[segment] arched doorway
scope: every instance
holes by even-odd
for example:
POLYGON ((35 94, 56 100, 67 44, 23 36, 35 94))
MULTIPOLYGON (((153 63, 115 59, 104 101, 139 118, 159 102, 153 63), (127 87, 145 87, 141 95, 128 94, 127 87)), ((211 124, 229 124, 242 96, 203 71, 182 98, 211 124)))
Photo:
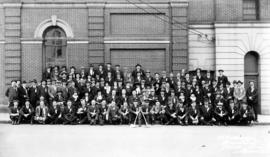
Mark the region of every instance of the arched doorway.
MULTIPOLYGON (((259 98, 259 103, 260 104, 260 91, 259 72, 259 55, 258 53, 254 51, 250 51, 245 55, 244 62, 244 70, 245 88, 247 89, 249 85, 249 81, 253 80, 255 81, 255 85, 258 90, 259 98)), ((257 110, 260 114, 260 105, 259 105, 258 106, 257 110)))
POLYGON ((43 34, 43 67, 44 71, 48 66, 56 66, 54 65, 61 66, 66 66, 66 55, 67 39, 66 34, 64 31, 64 30, 57 26, 51 26, 46 29, 43 34))

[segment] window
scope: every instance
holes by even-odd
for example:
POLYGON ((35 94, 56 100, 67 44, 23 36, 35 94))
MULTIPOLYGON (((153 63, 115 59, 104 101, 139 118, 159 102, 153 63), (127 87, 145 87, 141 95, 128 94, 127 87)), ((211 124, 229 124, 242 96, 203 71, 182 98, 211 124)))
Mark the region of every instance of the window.
POLYGON ((67 44, 66 39, 66 35, 64 31, 61 28, 57 27, 50 27, 44 32, 43 37, 44 53, 45 67, 59 65, 57 66, 61 66, 66 65, 66 48, 67 44))
POLYGON ((258 15, 259 9, 258 0, 243 0, 243 20, 258 20, 259 18, 259 13, 258 15))

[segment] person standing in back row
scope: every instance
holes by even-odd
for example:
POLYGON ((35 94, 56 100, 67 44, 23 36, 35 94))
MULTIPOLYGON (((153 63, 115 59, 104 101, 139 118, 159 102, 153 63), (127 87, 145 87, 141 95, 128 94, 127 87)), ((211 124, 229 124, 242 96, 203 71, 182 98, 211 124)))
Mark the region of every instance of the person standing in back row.
POLYGON ((251 109, 253 109, 255 115, 255 119, 253 120, 257 121, 257 113, 258 97, 258 91, 256 87, 255 88, 255 83, 254 81, 250 81, 249 84, 249 86, 246 92, 247 103, 250 108, 251 106, 251 109))
POLYGON ((18 95, 17 89, 16 82, 17 81, 13 80, 11 81, 11 85, 7 90, 5 94, 6 97, 8 97, 9 105, 10 108, 12 105, 14 100, 17 99, 18 95))

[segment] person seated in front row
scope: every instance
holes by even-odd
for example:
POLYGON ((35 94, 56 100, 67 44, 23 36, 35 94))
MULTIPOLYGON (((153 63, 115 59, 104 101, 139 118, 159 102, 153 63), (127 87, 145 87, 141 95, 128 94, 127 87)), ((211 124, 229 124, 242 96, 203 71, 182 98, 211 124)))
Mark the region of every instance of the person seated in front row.
POLYGON ((96 101, 94 100, 92 100, 90 105, 87 110, 87 113, 88 121, 90 124, 91 125, 95 125, 97 123, 98 119, 98 109, 96 103, 96 101))
POLYGON ((53 100, 52 102, 52 106, 50 106, 48 110, 48 114, 46 122, 48 124, 57 124, 59 120, 61 112, 60 108, 57 103, 57 101, 53 100))
POLYGON ((12 124, 12 125, 16 125, 19 124, 19 111, 18 104, 18 100, 13 100, 13 106, 10 107, 10 112, 9 113, 12 124))
POLYGON ((47 105, 46 107, 44 101, 40 101, 39 104, 40 105, 36 107, 34 120, 39 124, 45 124, 46 119, 47 120, 48 109, 47 105))
POLYGON ((126 102, 127 101, 123 102, 123 106, 122 104, 121 107, 119 111, 119 112, 121 116, 121 124, 130 124, 129 109, 128 103, 126 102))
POLYGON ((177 111, 175 106, 172 101, 169 101, 167 106, 165 108, 166 114, 165 112, 167 120, 166 125, 167 125, 176 124, 174 125, 178 124, 177 115, 177 111))
POLYGON ((187 109, 184 105, 184 103, 181 99, 177 104, 177 115, 178 123, 181 125, 187 125, 188 121, 187 122, 188 116, 187 117, 188 112, 187 109))
POLYGON ((119 113, 119 109, 116 105, 115 101, 112 101, 108 108, 108 120, 109 124, 114 124, 112 125, 119 124, 120 124, 121 120, 121 117, 119 113))
POLYGON ((232 99, 230 100, 229 101, 228 116, 228 124, 233 125, 239 124, 238 123, 240 119, 240 116, 239 109, 237 108, 233 99, 232 99))
POLYGON ((106 100, 102 100, 101 105, 99 105, 98 120, 100 125, 103 125, 107 123, 106 118, 108 110, 107 104, 106 100))
POLYGON ((76 114, 77 114, 77 120, 78 124, 82 124, 86 123, 88 119, 87 114, 87 105, 85 99, 81 99, 80 102, 80 104, 76 114))
POLYGON ((219 125, 227 125, 228 113, 226 110, 222 101, 218 101, 214 112, 215 114, 216 124, 219 125))
POLYGON ((161 106, 160 102, 158 101, 156 101, 154 105, 153 104, 152 108, 150 112, 151 112, 152 121, 151 119, 152 123, 153 124, 165 124, 166 119, 165 114, 165 107, 161 106))
POLYGON ((74 105, 73 107, 72 100, 68 100, 67 102, 67 106, 63 109, 61 114, 63 122, 64 125, 69 124, 76 124, 76 118, 77 120, 76 113, 76 109, 74 105))
POLYGON ((29 100, 26 100, 25 105, 21 108, 20 113, 20 117, 19 119, 20 123, 33 124, 34 114, 34 110, 31 105, 29 100))
POLYGON ((248 106, 246 102, 242 102, 241 105, 239 113, 240 113, 240 119, 239 124, 242 125, 247 125, 251 124, 251 121, 254 120, 253 112, 252 111, 250 107, 251 106, 248 106))
POLYGON ((192 101, 191 105, 188 110, 188 124, 191 125, 198 125, 199 123, 200 112, 198 108, 198 106, 196 102, 197 101, 192 101))
POLYGON ((204 104, 201 108, 200 123, 203 125, 213 125, 216 121, 216 119, 214 117, 214 111, 212 107, 209 103, 209 101, 207 98, 205 101, 204 99, 204 104))

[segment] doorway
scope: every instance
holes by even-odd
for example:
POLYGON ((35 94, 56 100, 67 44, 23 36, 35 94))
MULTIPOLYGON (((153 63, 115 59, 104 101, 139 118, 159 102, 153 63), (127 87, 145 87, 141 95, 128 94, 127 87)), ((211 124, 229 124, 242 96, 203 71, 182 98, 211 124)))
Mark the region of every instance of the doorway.
POLYGON ((249 81, 254 80, 255 84, 255 86, 258 90, 258 104, 257 109, 258 113, 261 113, 260 102, 260 89, 259 72, 259 55, 258 53, 254 51, 250 51, 245 55, 244 62, 244 81, 245 89, 247 89, 249 85, 249 81))

